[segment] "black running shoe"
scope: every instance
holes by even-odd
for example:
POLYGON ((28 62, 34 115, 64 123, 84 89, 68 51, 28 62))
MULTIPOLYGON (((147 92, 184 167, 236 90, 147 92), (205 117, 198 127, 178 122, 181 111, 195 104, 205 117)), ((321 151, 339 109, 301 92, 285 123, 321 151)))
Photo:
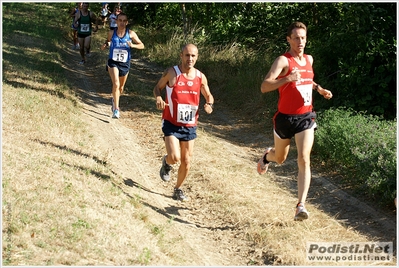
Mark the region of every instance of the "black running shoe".
POLYGON ((170 180, 170 172, 172 168, 172 166, 166 163, 166 159, 167 155, 165 155, 162 159, 162 165, 160 171, 160 176, 162 180, 167 182, 168 181, 170 180))
POLYGON ((175 200, 182 201, 188 201, 189 199, 190 198, 186 197, 181 189, 174 189, 173 199, 175 200))

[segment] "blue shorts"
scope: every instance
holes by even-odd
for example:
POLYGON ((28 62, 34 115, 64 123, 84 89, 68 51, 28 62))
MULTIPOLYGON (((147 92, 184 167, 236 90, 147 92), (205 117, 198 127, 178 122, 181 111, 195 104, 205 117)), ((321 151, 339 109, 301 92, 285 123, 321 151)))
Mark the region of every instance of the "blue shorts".
POLYGON ((197 127, 190 127, 178 126, 174 125, 168 121, 163 119, 162 124, 162 130, 164 134, 164 136, 174 136, 180 141, 187 141, 194 140, 197 136, 196 131, 197 127))
POLYGON ((114 67, 118 68, 119 72, 119 77, 121 77, 125 76, 129 73, 130 65, 130 61, 126 62, 127 63, 119 62, 115 61, 109 58, 106 66, 106 70, 108 73, 108 68, 114 68, 114 67))
POLYGON ((274 132, 282 139, 291 139, 296 134, 308 129, 316 129, 317 127, 315 120, 316 118, 316 112, 310 112, 305 114, 299 115, 289 115, 278 112, 273 116, 274 132))

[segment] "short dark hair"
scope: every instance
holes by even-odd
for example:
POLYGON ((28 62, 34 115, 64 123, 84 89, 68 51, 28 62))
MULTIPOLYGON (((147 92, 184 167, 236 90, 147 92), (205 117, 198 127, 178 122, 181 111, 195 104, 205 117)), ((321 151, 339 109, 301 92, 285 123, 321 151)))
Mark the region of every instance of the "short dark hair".
POLYGON ((305 30, 306 32, 307 30, 307 28, 305 24, 301 22, 297 21, 298 22, 293 22, 288 28, 287 32, 287 36, 290 37, 292 33, 292 30, 296 28, 301 28, 305 30))
POLYGON ((121 12, 117 15, 117 18, 119 18, 119 16, 126 16, 127 19, 127 15, 125 13, 121 12))

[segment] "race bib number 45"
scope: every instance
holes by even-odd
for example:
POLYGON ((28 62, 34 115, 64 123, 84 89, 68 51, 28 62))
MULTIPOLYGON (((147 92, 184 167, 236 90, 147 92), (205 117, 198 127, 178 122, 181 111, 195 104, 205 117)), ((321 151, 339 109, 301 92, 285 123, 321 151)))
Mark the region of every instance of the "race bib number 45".
POLYGON ((195 116, 197 112, 198 108, 198 106, 195 106, 187 104, 178 104, 177 109, 178 116, 177 121, 177 122, 185 124, 194 124, 195 122, 195 116))
POLYGON ((80 25, 81 29, 81 32, 89 32, 90 30, 90 24, 82 24, 80 25))
POLYGON ((128 52, 127 50, 119 49, 114 49, 113 52, 112 58, 114 61, 121 62, 127 62, 128 58, 128 52))

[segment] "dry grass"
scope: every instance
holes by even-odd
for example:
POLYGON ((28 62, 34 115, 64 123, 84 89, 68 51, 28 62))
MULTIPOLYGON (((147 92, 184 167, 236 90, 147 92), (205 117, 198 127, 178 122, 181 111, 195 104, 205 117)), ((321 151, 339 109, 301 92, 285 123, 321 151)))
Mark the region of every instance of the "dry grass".
MULTIPOLYGON (((273 175, 260 176, 256 173, 254 160, 247 157, 251 154, 246 149, 216 138, 211 133, 201 132, 196 145, 196 153, 194 166, 192 174, 189 181, 191 191, 202 194, 198 198, 205 199, 204 203, 208 205, 208 209, 242 232, 242 238, 251 241, 256 249, 261 251, 261 256, 266 260, 266 264, 279 265, 337 265, 337 263, 324 263, 306 262, 306 243, 311 241, 318 242, 340 242, 345 241, 368 242, 371 238, 358 233, 352 228, 341 223, 330 215, 322 212, 310 203, 307 207, 311 215, 309 220, 302 222, 293 222, 295 210, 296 197, 292 195, 290 189, 283 189, 274 182, 273 175), (206 179, 201 175, 206 173, 206 179)), ((379 265, 384 263, 357 262, 356 265, 379 265)), ((338 265, 354 265, 347 262, 338 265)))
POLYGON ((106 157, 97 148, 92 139, 93 135, 81 119, 82 115, 81 107, 73 105, 70 101, 55 97, 47 92, 39 92, 25 88, 14 88, 8 85, 3 85, 3 171, 2 175, 3 189, 3 217, 7 216, 9 220, 3 222, 3 230, 9 228, 11 232, 11 265, 128 265, 147 264, 150 259, 156 257, 158 239, 156 235, 152 234, 141 217, 145 213, 139 205, 136 209, 134 200, 125 196, 122 191, 111 182, 110 178, 114 176, 100 156, 106 157), (131 225, 132 218, 135 223, 131 225))

